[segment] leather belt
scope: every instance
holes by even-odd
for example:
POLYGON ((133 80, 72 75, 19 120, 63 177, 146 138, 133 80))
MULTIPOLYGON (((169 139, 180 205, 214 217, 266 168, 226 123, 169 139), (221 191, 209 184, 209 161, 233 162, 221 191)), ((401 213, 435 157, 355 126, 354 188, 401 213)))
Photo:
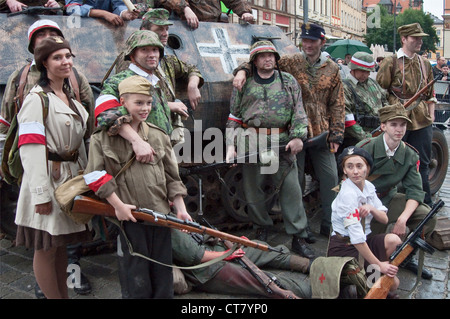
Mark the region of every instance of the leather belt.
MULTIPOLYGON (((272 129, 275 130, 277 130, 277 132, 273 132, 275 134, 279 134, 286 131, 287 129, 286 127, 278 128, 263 128, 251 127, 252 128, 255 129, 256 133, 267 134, 265 135, 270 135, 272 134, 272 129), (261 128, 261 133, 260 131, 261 128)), ((248 125, 243 123, 242 126, 244 129, 250 128, 248 125)))
POLYGON ((52 161, 62 162, 63 161, 73 162, 77 161, 79 154, 78 150, 69 153, 65 155, 60 155, 56 153, 50 152, 48 152, 48 159, 52 161))
POLYGON ((387 195, 389 195, 387 194, 391 191, 392 187, 387 190, 383 192, 376 193, 379 199, 381 199, 387 195))

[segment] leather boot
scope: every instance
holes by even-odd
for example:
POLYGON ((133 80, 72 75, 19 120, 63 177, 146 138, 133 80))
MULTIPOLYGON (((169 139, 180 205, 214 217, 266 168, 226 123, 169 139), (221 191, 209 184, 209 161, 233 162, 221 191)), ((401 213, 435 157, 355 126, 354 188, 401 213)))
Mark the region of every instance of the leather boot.
POLYGON ((303 257, 310 259, 316 257, 313 249, 309 247, 304 238, 296 237, 298 236, 293 236, 292 244, 291 246, 291 250, 303 257))

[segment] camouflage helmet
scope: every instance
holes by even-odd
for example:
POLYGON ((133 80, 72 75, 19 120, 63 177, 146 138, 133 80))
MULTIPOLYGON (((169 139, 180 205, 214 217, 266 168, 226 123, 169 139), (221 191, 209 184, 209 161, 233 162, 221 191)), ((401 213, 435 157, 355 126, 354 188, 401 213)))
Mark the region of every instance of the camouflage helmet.
POLYGON ((158 8, 156 9, 152 9, 148 11, 143 15, 142 20, 143 20, 141 28, 144 24, 144 22, 148 22, 152 24, 159 25, 173 25, 173 24, 169 19, 169 15, 170 15, 168 10, 162 8, 158 8))
POLYGON ((348 65, 349 69, 352 70, 357 70, 355 69, 366 71, 374 71, 375 65, 374 59, 372 55, 372 54, 364 52, 356 52, 352 57, 348 65))
POLYGON ((277 61, 280 59, 280 56, 272 42, 267 40, 265 41, 260 41, 256 42, 251 46, 250 51, 250 62, 252 62, 259 53, 268 52, 274 53, 275 57, 277 61))
POLYGON ((160 54, 160 60, 164 55, 164 45, 160 42, 159 37, 155 32, 147 30, 138 30, 131 34, 127 40, 125 46, 126 44, 124 59, 126 60, 130 60, 130 56, 134 49, 139 47, 150 46, 154 46, 159 48, 160 54))

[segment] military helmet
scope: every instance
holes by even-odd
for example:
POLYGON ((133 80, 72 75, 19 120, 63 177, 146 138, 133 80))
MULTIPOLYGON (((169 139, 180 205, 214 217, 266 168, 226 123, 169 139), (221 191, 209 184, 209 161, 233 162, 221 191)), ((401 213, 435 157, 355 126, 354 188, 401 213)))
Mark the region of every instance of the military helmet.
POLYGON ((124 59, 126 60, 130 60, 130 56, 134 49, 139 47, 150 46, 154 46, 159 48, 160 54, 160 60, 164 55, 164 45, 160 42, 159 37, 155 32, 147 30, 139 30, 132 33, 126 42, 125 54, 124 59))
POLYGON ((365 71, 374 71, 375 65, 373 55, 365 52, 356 52, 352 57, 348 65, 349 69, 351 70, 355 70, 357 69, 365 71))
POLYGON ((281 58, 275 47, 273 43, 270 41, 264 40, 266 41, 260 41, 256 42, 251 46, 250 51, 250 62, 252 62, 259 53, 268 52, 274 53, 275 57, 277 61, 281 58))
POLYGON ((43 20, 38 20, 31 25, 28 29, 28 50, 29 52, 34 54, 34 36, 37 31, 44 29, 50 29, 55 30, 57 34, 63 38, 64 38, 64 36, 58 24, 55 22, 51 20, 47 19, 41 19, 43 20))

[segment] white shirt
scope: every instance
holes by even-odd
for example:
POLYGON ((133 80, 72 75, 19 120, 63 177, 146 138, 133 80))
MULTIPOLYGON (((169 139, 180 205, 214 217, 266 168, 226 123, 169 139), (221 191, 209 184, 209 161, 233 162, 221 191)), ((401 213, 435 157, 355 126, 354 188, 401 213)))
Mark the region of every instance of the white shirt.
POLYGON ((155 86, 159 80, 159 78, 153 74, 149 74, 140 68, 136 65, 132 63, 129 65, 129 69, 131 70, 137 74, 147 79, 152 85, 153 86, 155 86))
POLYGON ((393 150, 390 149, 385 140, 385 134, 383 137, 384 146, 386 151, 386 155, 389 157, 393 157, 400 144, 393 150))
POLYGON ((331 218, 333 230, 332 235, 336 235, 336 232, 343 236, 349 237, 351 244, 355 244, 364 243, 366 240, 366 236, 371 233, 370 224, 373 217, 371 214, 365 217, 365 228, 363 229, 357 208, 365 204, 370 204, 379 210, 387 212, 388 209, 383 205, 377 196, 375 186, 370 182, 366 180, 364 188, 362 192, 350 179, 346 179, 342 184, 338 194, 331 206, 332 210, 332 214, 331 218))

